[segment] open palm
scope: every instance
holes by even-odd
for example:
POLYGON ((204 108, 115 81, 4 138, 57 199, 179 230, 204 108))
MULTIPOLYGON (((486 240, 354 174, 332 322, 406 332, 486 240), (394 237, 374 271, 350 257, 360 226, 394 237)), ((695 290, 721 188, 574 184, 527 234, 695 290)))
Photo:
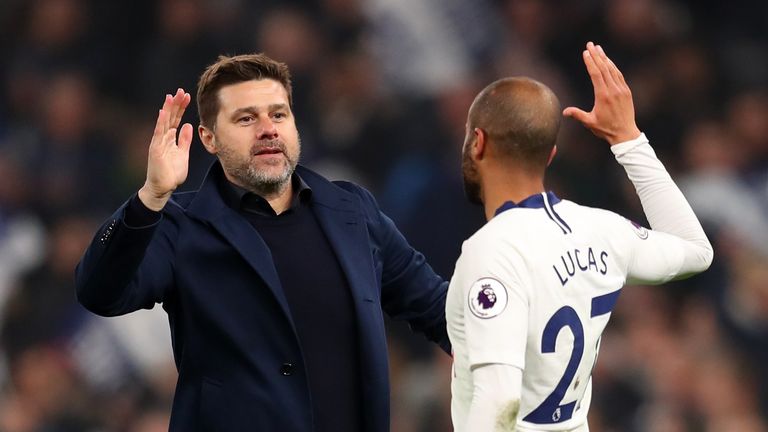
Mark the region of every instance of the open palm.
POLYGON ((606 140, 612 145, 627 141, 638 137, 640 132, 636 125, 634 107, 631 91, 625 80, 623 75, 613 62, 608 58, 600 45, 589 42, 583 53, 583 59, 593 85, 595 99, 593 109, 589 112, 573 107, 567 107, 563 112, 564 116, 572 117, 580 122, 597 136, 606 140))
POLYGON ((190 95, 179 88, 175 95, 167 95, 162 108, 159 112, 149 150, 146 182, 139 193, 139 197, 146 206, 154 211, 162 209, 173 191, 184 182, 188 174, 189 154, 193 132, 192 124, 187 123, 182 126, 177 138, 177 130, 184 112, 191 99, 190 95))

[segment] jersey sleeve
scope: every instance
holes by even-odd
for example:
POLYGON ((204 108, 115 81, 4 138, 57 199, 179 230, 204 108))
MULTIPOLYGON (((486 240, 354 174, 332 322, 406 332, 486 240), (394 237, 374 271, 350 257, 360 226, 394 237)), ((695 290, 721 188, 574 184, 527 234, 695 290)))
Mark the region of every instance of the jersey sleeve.
POLYGON ((627 284, 660 284, 676 278, 683 272, 687 243, 678 237, 662 232, 647 229, 633 222, 618 215, 614 215, 615 219, 616 234, 615 239, 622 241, 621 250, 626 251, 625 264, 625 272, 627 276, 627 284))
POLYGON ((496 425, 502 425, 508 428, 513 427, 516 423, 519 412, 519 406, 522 389, 522 369, 504 364, 489 364, 475 368, 472 372, 474 385, 472 401, 465 425, 462 430, 469 431, 494 431, 496 425))
POLYGON ((673 279, 680 279, 706 270, 711 263, 713 255, 712 247, 697 218, 687 201, 663 165, 656 156, 645 135, 641 134, 637 139, 616 145, 611 148, 618 162, 623 166, 639 197, 645 214, 654 231, 648 231, 641 227, 634 227, 638 236, 637 241, 632 241, 631 255, 628 261, 627 278, 629 283, 660 283, 673 279))
POLYGON ((463 306, 465 321, 466 343, 470 367, 485 364, 506 364, 523 369, 525 365, 525 352, 528 321, 529 300, 528 289, 517 276, 517 270, 521 265, 515 254, 500 250, 501 246, 497 241, 466 244, 456 272, 463 275, 459 282, 463 293, 463 306))

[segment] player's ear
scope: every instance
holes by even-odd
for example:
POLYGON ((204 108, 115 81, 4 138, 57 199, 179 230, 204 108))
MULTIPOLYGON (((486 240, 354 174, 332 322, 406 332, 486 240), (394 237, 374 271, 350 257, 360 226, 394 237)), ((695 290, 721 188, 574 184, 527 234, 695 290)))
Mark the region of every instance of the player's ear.
POLYGON ((201 140, 205 149, 211 154, 216 154, 216 147, 214 141, 214 134, 212 130, 202 125, 198 125, 198 133, 201 140))
POLYGON ((547 164, 547 168, 550 165, 554 158, 557 152, 557 147, 555 144, 552 149, 548 158, 547 164))
POLYGON ((480 128, 474 128, 473 131, 475 135, 475 139, 473 144, 470 150, 472 158, 476 160, 482 160, 485 155, 487 147, 487 132, 480 128))

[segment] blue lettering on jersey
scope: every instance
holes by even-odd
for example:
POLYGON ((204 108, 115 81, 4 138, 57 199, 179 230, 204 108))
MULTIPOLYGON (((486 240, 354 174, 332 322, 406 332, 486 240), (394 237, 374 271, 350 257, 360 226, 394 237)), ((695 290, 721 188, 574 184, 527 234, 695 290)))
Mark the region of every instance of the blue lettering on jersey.
POLYGON ((589 246, 586 251, 577 248, 567 251, 561 255, 561 261, 555 263, 552 267, 562 286, 565 286, 569 280, 579 272, 593 271, 605 275, 607 272, 607 263, 608 253, 604 251, 599 251, 599 264, 594 250, 589 246))

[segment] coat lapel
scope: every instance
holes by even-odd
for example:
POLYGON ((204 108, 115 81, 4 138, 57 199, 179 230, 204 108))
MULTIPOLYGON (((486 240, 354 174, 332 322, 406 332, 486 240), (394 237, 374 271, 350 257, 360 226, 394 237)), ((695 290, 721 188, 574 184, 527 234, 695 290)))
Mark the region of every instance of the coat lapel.
POLYGON ((220 194, 217 183, 223 178, 223 172, 219 163, 215 162, 209 171, 201 187, 187 209, 189 215, 208 223, 228 241, 257 273, 273 293, 285 314, 292 320, 290 310, 268 247, 258 233, 246 219, 227 206, 220 194))
POLYGON ((359 210, 358 197, 334 185, 325 179, 304 168, 299 168, 299 173, 312 190, 314 212, 338 260, 350 286, 352 296, 356 304, 361 301, 376 301, 377 296, 369 288, 379 286, 375 278, 375 273, 366 224, 362 214, 359 210))
POLYGON ((357 301, 362 300, 374 301, 373 294, 364 288, 378 285, 373 281, 374 269, 369 248, 365 223, 359 215, 345 212, 341 213, 337 210, 322 206, 316 206, 315 210, 317 218, 328 239, 331 246, 337 257, 351 289, 353 298, 357 301))
MULTIPOLYGON (((368 233, 363 215, 359 211, 358 197, 340 188, 306 168, 300 167, 296 170, 312 189, 313 210, 337 257, 350 286, 352 296, 358 309, 361 310, 360 301, 375 302, 378 297, 369 288, 378 286, 369 245, 368 233)), ((287 316, 291 318, 291 313, 268 247, 258 233, 247 220, 226 205, 219 192, 218 183, 223 177, 223 172, 219 163, 215 162, 209 171, 201 187, 187 209, 189 215, 207 222, 230 243, 259 275, 273 293, 287 316)))

